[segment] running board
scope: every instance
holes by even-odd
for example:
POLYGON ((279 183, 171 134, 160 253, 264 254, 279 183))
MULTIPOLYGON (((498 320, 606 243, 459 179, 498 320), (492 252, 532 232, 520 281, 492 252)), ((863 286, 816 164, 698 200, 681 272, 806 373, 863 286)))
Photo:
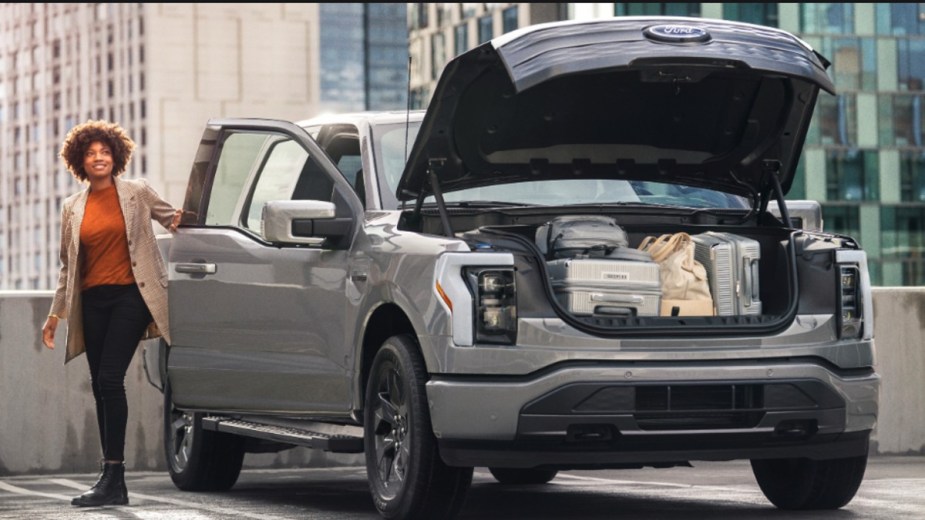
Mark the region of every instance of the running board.
POLYGON ((207 416, 202 419, 201 425, 204 430, 222 432, 301 446, 325 451, 343 453, 363 453, 363 438, 359 436, 320 433, 297 428, 259 423, 219 416, 207 416))

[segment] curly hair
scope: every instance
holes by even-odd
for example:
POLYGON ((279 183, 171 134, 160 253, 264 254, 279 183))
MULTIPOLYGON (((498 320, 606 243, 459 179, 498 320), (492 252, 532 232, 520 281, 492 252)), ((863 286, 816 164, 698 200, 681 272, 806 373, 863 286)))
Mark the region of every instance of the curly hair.
POLYGON ((101 142, 107 145, 112 152, 113 164, 113 176, 119 176, 124 172, 131 159, 135 144, 119 124, 100 120, 89 120, 85 123, 79 124, 70 130, 65 138, 59 155, 63 160, 68 171, 81 182, 85 181, 89 178, 83 167, 85 153, 92 142, 101 142))

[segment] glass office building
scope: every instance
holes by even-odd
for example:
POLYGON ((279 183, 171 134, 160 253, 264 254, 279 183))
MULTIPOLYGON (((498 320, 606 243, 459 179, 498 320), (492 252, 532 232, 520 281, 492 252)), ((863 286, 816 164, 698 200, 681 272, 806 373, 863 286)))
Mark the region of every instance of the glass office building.
POLYGON ((405 4, 371 3, 323 3, 319 5, 320 46, 320 97, 324 111, 398 110, 406 107, 408 68, 407 64, 408 46, 407 32, 405 27, 407 8, 405 4))

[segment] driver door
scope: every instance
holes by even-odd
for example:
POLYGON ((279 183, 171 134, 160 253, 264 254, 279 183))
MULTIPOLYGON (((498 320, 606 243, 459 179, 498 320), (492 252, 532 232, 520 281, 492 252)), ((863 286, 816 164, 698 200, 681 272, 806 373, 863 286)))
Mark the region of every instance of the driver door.
POLYGON ((361 221, 362 207, 349 184, 304 129, 286 122, 226 120, 210 122, 201 143, 187 195, 185 225, 173 236, 169 251, 169 300, 172 340, 167 364, 175 404, 182 407, 253 412, 347 414, 350 406, 350 350, 345 339, 346 293, 349 247, 361 221), (313 245, 271 243, 263 233, 263 205, 271 200, 301 200, 333 202, 337 219, 343 236, 319 236, 313 245))

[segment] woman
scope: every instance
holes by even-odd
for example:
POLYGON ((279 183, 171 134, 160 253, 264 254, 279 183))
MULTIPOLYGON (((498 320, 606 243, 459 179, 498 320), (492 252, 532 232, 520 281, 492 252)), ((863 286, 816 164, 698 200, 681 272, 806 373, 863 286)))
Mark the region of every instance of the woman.
POLYGON ((63 203, 60 254, 61 266, 57 288, 49 315, 43 327, 43 343, 50 349, 54 348, 55 331, 60 320, 68 320, 65 363, 86 351, 103 452, 102 469, 98 482, 88 491, 72 500, 74 506, 126 505, 128 500, 124 479, 124 451, 127 411, 124 383, 125 374, 139 342, 148 331, 148 338, 162 335, 170 343, 167 309, 167 272, 157 246, 150 219, 156 220, 171 231, 176 229, 182 213, 165 201, 143 180, 123 180, 119 178, 129 161, 135 145, 119 125, 101 121, 89 121, 72 129, 65 138, 60 154, 68 170, 80 181, 89 184, 87 188, 67 198, 63 203))

